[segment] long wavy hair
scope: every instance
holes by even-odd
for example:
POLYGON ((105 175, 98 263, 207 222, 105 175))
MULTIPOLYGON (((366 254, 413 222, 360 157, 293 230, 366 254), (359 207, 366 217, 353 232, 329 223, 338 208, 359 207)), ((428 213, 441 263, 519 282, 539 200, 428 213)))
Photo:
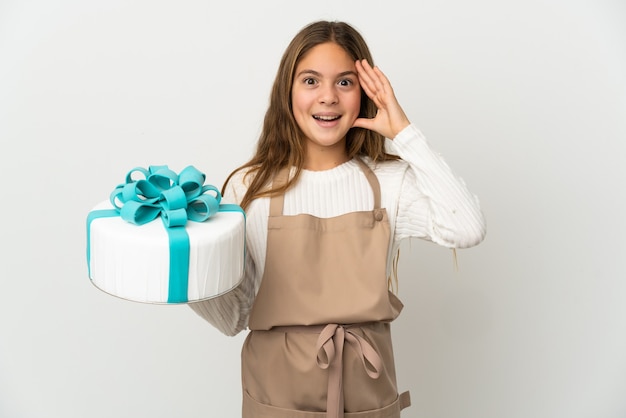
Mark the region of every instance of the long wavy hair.
MULTIPOLYGON (((247 169, 246 176, 253 175, 252 180, 240 204, 245 211, 251 202, 256 198, 283 193, 297 181, 304 165, 306 148, 306 138, 297 123, 293 114, 291 97, 295 69, 301 60, 311 49, 320 44, 334 42, 343 48, 353 60, 365 59, 374 66, 370 51, 365 41, 358 31, 345 22, 329 21, 317 21, 306 26, 297 33, 286 49, 281 59, 271 92, 268 109, 265 115, 262 129, 254 156, 250 160, 233 171, 224 182, 223 191, 234 174, 240 170, 247 169), (271 181, 278 171, 287 166, 296 168, 295 174, 283 187, 271 189, 271 181)), ((346 135, 346 149, 349 159, 358 156, 366 156, 375 161, 383 161, 398 158, 385 152, 385 137, 375 132, 361 128, 351 128, 346 135)), ((373 118, 377 111, 376 105, 361 88, 361 100, 359 118, 373 118)))

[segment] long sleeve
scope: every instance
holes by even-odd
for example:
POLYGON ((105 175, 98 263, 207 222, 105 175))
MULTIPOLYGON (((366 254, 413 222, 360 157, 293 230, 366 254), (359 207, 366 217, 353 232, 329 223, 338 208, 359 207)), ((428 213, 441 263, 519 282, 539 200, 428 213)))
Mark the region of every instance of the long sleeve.
MULTIPOLYGON (((247 325, 248 316, 256 293, 255 285, 253 280, 254 274, 246 273, 240 284, 233 290, 217 297, 203 301, 187 304, 191 309, 216 328, 222 333, 228 336, 234 336, 244 329, 247 325)), ((250 259, 246 259, 246 271, 252 270, 254 267, 250 259)))
POLYGON ((430 147, 426 139, 414 125, 410 125, 391 141, 390 146, 409 166, 404 175, 400 187, 395 225, 395 241, 398 242, 407 237, 416 237, 430 240, 437 244, 449 248, 466 248, 474 246, 482 241, 486 233, 485 219, 481 210, 478 198, 469 191, 464 181, 453 172, 443 158, 430 147))

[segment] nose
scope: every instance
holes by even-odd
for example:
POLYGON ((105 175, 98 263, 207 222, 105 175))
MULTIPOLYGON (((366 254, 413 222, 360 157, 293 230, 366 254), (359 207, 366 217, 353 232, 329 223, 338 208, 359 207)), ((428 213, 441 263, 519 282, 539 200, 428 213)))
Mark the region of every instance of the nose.
POLYGON ((319 99, 319 103, 329 105, 338 103, 338 97, 335 85, 333 84, 323 86, 320 90, 319 99))

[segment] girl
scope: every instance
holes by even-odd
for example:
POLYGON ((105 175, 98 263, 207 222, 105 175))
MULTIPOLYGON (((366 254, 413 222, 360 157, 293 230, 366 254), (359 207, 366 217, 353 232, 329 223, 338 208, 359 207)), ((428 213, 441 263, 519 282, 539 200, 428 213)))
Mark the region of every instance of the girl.
POLYGON ((231 336, 250 328, 242 352, 243 418, 299 418, 328 417, 397 418, 410 401, 407 393, 398 395, 389 323, 398 316, 403 305, 390 289, 395 255, 402 239, 416 236, 449 248, 463 248, 478 244, 485 236, 485 223, 477 201, 405 115, 386 76, 373 63, 368 47, 359 33, 347 23, 320 21, 304 27, 289 44, 281 60, 255 155, 226 179, 223 197, 242 206, 247 213, 247 261, 245 278, 235 290, 215 299, 191 304, 192 309, 224 333, 231 336))

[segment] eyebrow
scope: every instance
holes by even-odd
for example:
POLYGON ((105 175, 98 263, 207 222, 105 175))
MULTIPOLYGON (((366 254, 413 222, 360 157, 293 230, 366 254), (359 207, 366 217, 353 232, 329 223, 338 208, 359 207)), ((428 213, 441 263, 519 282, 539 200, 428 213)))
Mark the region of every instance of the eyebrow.
MULTIPOLYGON (((320 72, 311 69, 307 69, 300 71, 295 77, 299 77, 305 74, 311 74, 318 77, 322 77, 322 75, 320 72)), ((350 70, 339 73, 336 78, 340 78, 349 75, 357 76, 357 72, 350 70)))

